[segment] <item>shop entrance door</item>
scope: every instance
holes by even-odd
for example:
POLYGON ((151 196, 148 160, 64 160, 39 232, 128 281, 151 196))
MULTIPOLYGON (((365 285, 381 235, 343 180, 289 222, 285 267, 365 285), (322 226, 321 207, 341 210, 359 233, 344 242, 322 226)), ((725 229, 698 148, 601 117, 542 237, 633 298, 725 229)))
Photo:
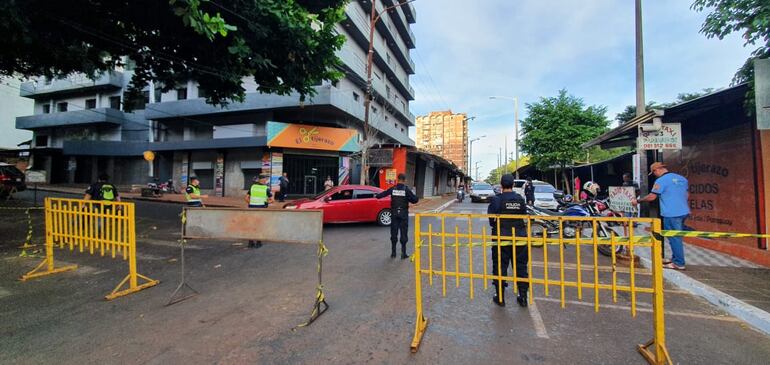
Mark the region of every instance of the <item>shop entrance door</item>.
POLYGON ((296 196, 302 195, 306 196, 310 195, 314 195, 323 191, 323 185, 328 175, 337 186, 338 181, 339 158, 328 156, 294 155, 285 153, 283 157, 283 172, 288 173, 289 185, 288 194, 296 196))
POLYGON ((304 190, 303 194, 306 195, 316 195, 317 193, 317 180, 316 176, 310 175, 306 175, 304 178, 304 190))

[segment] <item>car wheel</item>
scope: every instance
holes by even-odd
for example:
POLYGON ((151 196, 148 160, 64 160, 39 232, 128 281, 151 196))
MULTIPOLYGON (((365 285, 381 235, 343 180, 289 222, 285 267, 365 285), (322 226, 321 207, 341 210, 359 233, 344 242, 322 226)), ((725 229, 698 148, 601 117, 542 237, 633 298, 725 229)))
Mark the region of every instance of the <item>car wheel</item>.
POLYGON ((392 217, 390 209, 383 209, 378 213, 377 218, 377 224, 381 226, 388 226, 390 225, 392 221, 392 217))

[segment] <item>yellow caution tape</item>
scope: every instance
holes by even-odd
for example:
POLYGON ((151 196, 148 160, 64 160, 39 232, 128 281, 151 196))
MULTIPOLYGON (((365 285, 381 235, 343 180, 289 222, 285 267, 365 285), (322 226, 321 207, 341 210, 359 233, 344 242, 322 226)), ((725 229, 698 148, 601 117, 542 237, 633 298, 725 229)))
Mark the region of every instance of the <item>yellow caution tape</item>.
POLYGON ((660 235, 664 237, 690 237, 713 238, 770 238, 770 234, 741 233, 719 232, 693 231, 665 230, 660 231, 660 235))
MULTIPOLYGON (((454 244, 433 244, 434 247, 466 247, 470 246, 475 247, 483 246, 490 247, 497 247, 497 242, 494 240, 485 242, 462 243, 454 244)), ((561 242, 553 238, 549 238, 547 242, 550 245, 559 245, 560 243, 569 244, 575 244, 575 239, 565 239, 561 242)), ((652 236, 638 236, 633 238, 633 243, 648 243, 652 242, 652 236)), ((629 237, 615 237, 615 244, 626 244, 632 241, 629 237)), ((534 247, 539 247, 543 246, 543 242, 541 238, 533 238, 531 240, 531 245, 534 247)), ((581 238, 581 244, 588 245, 592 245, 594 239, 590 237, 581 238)), ((612 238, 600 237, 596 240, 601 244, 610 244, 612 238)), ((527 246, 529 240, 516 240, 515 246, 527 246)), ((504 240, 499 242, 501 247, 514 245, 511 240, 504 240)), ((425 246, 422 242, 416 245, 417 248, 425 246)))

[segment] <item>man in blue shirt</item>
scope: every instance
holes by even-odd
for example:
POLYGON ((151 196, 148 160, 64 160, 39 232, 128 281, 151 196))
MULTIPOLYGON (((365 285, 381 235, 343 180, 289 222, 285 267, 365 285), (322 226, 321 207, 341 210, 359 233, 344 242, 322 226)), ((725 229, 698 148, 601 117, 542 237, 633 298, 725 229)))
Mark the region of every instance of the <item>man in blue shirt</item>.
MULTIPOLYGON (((650 167, 650 174, 654 174, 657 178, 654 183, 651 193, 644 197, 638 200, 632 200, 632 204, 636 205, 640 202, 651 202, 659 198, 664 230, 683 230, 684 226, 684 222, 690 213, 688 201, 689 196, 688 187, 688 180, 684 177, 675 173, 669 172, 664 163, 660 162, 655 162, 650 167)), ((681 237, 669 237, 668 240, 672 250, 672 260, 664 260, 664 268, 680 270, 685 270, 685 266, 684 249, 681 237)))

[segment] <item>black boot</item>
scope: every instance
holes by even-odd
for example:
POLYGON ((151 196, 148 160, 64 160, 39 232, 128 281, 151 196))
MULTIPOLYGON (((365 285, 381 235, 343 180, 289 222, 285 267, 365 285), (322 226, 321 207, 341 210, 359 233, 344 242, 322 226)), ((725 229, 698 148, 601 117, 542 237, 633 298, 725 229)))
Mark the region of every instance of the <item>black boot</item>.
POLYGON ((407 255, 406 250, 406 244, 404 243, 402 243, 401 248, 401 260, 409 258, 409 255, 407 255))
POLYGON ((519 295, 517 297, 517 304, 518 302, 519 306, 527 308, 528 304, 527 291, 520 291, 519 295))
POLYGON ((390 257, 392 258, 396 258, 396 243, 392 243, 392 248, 390 257))
POLYGON ((502 291, 502 296, 498 296, 500 292, 499 291, 495 285, 494 294, 492 300, 494 304, 499 305, 497 306, 505 307, 505 290, 502 291))

